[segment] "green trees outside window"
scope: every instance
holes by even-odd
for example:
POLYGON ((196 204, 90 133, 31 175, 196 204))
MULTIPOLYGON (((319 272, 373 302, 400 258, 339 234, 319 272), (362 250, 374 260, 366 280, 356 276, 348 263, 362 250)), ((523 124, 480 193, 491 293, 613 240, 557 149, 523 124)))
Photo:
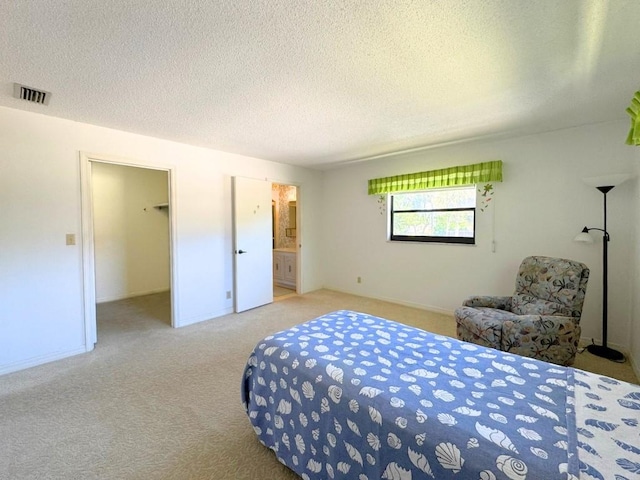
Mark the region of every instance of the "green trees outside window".
POLYGON ((390 227, 390 241, 413 241, 447 243, 475 244, 476 187, 472 185, 463 187, 433 189, 426 191, 406 193, 395 193, 389 195, 390 227))

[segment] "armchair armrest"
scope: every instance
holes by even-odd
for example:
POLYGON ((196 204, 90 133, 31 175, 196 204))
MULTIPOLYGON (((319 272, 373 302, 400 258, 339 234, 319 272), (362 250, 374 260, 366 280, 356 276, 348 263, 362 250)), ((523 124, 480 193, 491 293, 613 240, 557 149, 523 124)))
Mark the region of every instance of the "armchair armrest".
POLYGON ((507 311, 511 311, 512 297, 510 296, 473 296, 466 299, 463 303, 464 306, 473 307, 482 307, 498 309, 507 311))

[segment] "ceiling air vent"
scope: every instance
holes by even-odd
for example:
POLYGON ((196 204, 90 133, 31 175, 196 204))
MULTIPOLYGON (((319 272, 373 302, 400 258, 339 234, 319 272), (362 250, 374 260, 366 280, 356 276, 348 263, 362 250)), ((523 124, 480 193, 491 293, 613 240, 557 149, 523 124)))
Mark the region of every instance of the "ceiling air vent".
POLYGON ((14 83, 14 97, 16 98, 43 105, 48 105, 51 93, 25 86, 20 84, 14 83))

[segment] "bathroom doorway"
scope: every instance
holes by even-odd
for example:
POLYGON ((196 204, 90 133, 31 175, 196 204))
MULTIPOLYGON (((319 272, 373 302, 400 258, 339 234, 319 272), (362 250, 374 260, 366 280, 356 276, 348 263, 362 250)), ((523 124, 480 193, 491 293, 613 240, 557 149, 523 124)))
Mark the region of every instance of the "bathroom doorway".
POLYGON ((273 295, 275 300, 296 294, 299 276, 298 271, 299 229, 298 186, 272 183, 272 214, 273 236, 273 295))

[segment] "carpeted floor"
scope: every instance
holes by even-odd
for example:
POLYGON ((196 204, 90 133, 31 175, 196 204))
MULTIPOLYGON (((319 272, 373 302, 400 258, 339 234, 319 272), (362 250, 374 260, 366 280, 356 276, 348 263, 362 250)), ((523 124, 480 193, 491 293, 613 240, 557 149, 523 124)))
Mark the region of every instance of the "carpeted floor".
MULTIPOLYGON (((98 344, 94 352, 3 376, 0 380, 0 479, 34 479, 161 479, 294 479, 299 478, 277 462, 274 455, 258 442, 240 403, 240 384, 245 361, 258 340, 271 333, 337 309, 352 309, 400 321, 434 332, 456 336, 452 317, 374 300, 323 290, 309 294, 289 297, 269 305, 239 314, 234 314, 180 329, 170 328, 168 295, 160 294, 99 305, 98 344)), ((629 364, 616 364, 584 353, 579 355, 575 366, 637 383, 629 364)))
POLYGON ((281 297, 287 295, 295 294, 296 293, 295 289, 292 289, 275 285, 273 287, 273 294, 274 298, 277 297, 281 297))

